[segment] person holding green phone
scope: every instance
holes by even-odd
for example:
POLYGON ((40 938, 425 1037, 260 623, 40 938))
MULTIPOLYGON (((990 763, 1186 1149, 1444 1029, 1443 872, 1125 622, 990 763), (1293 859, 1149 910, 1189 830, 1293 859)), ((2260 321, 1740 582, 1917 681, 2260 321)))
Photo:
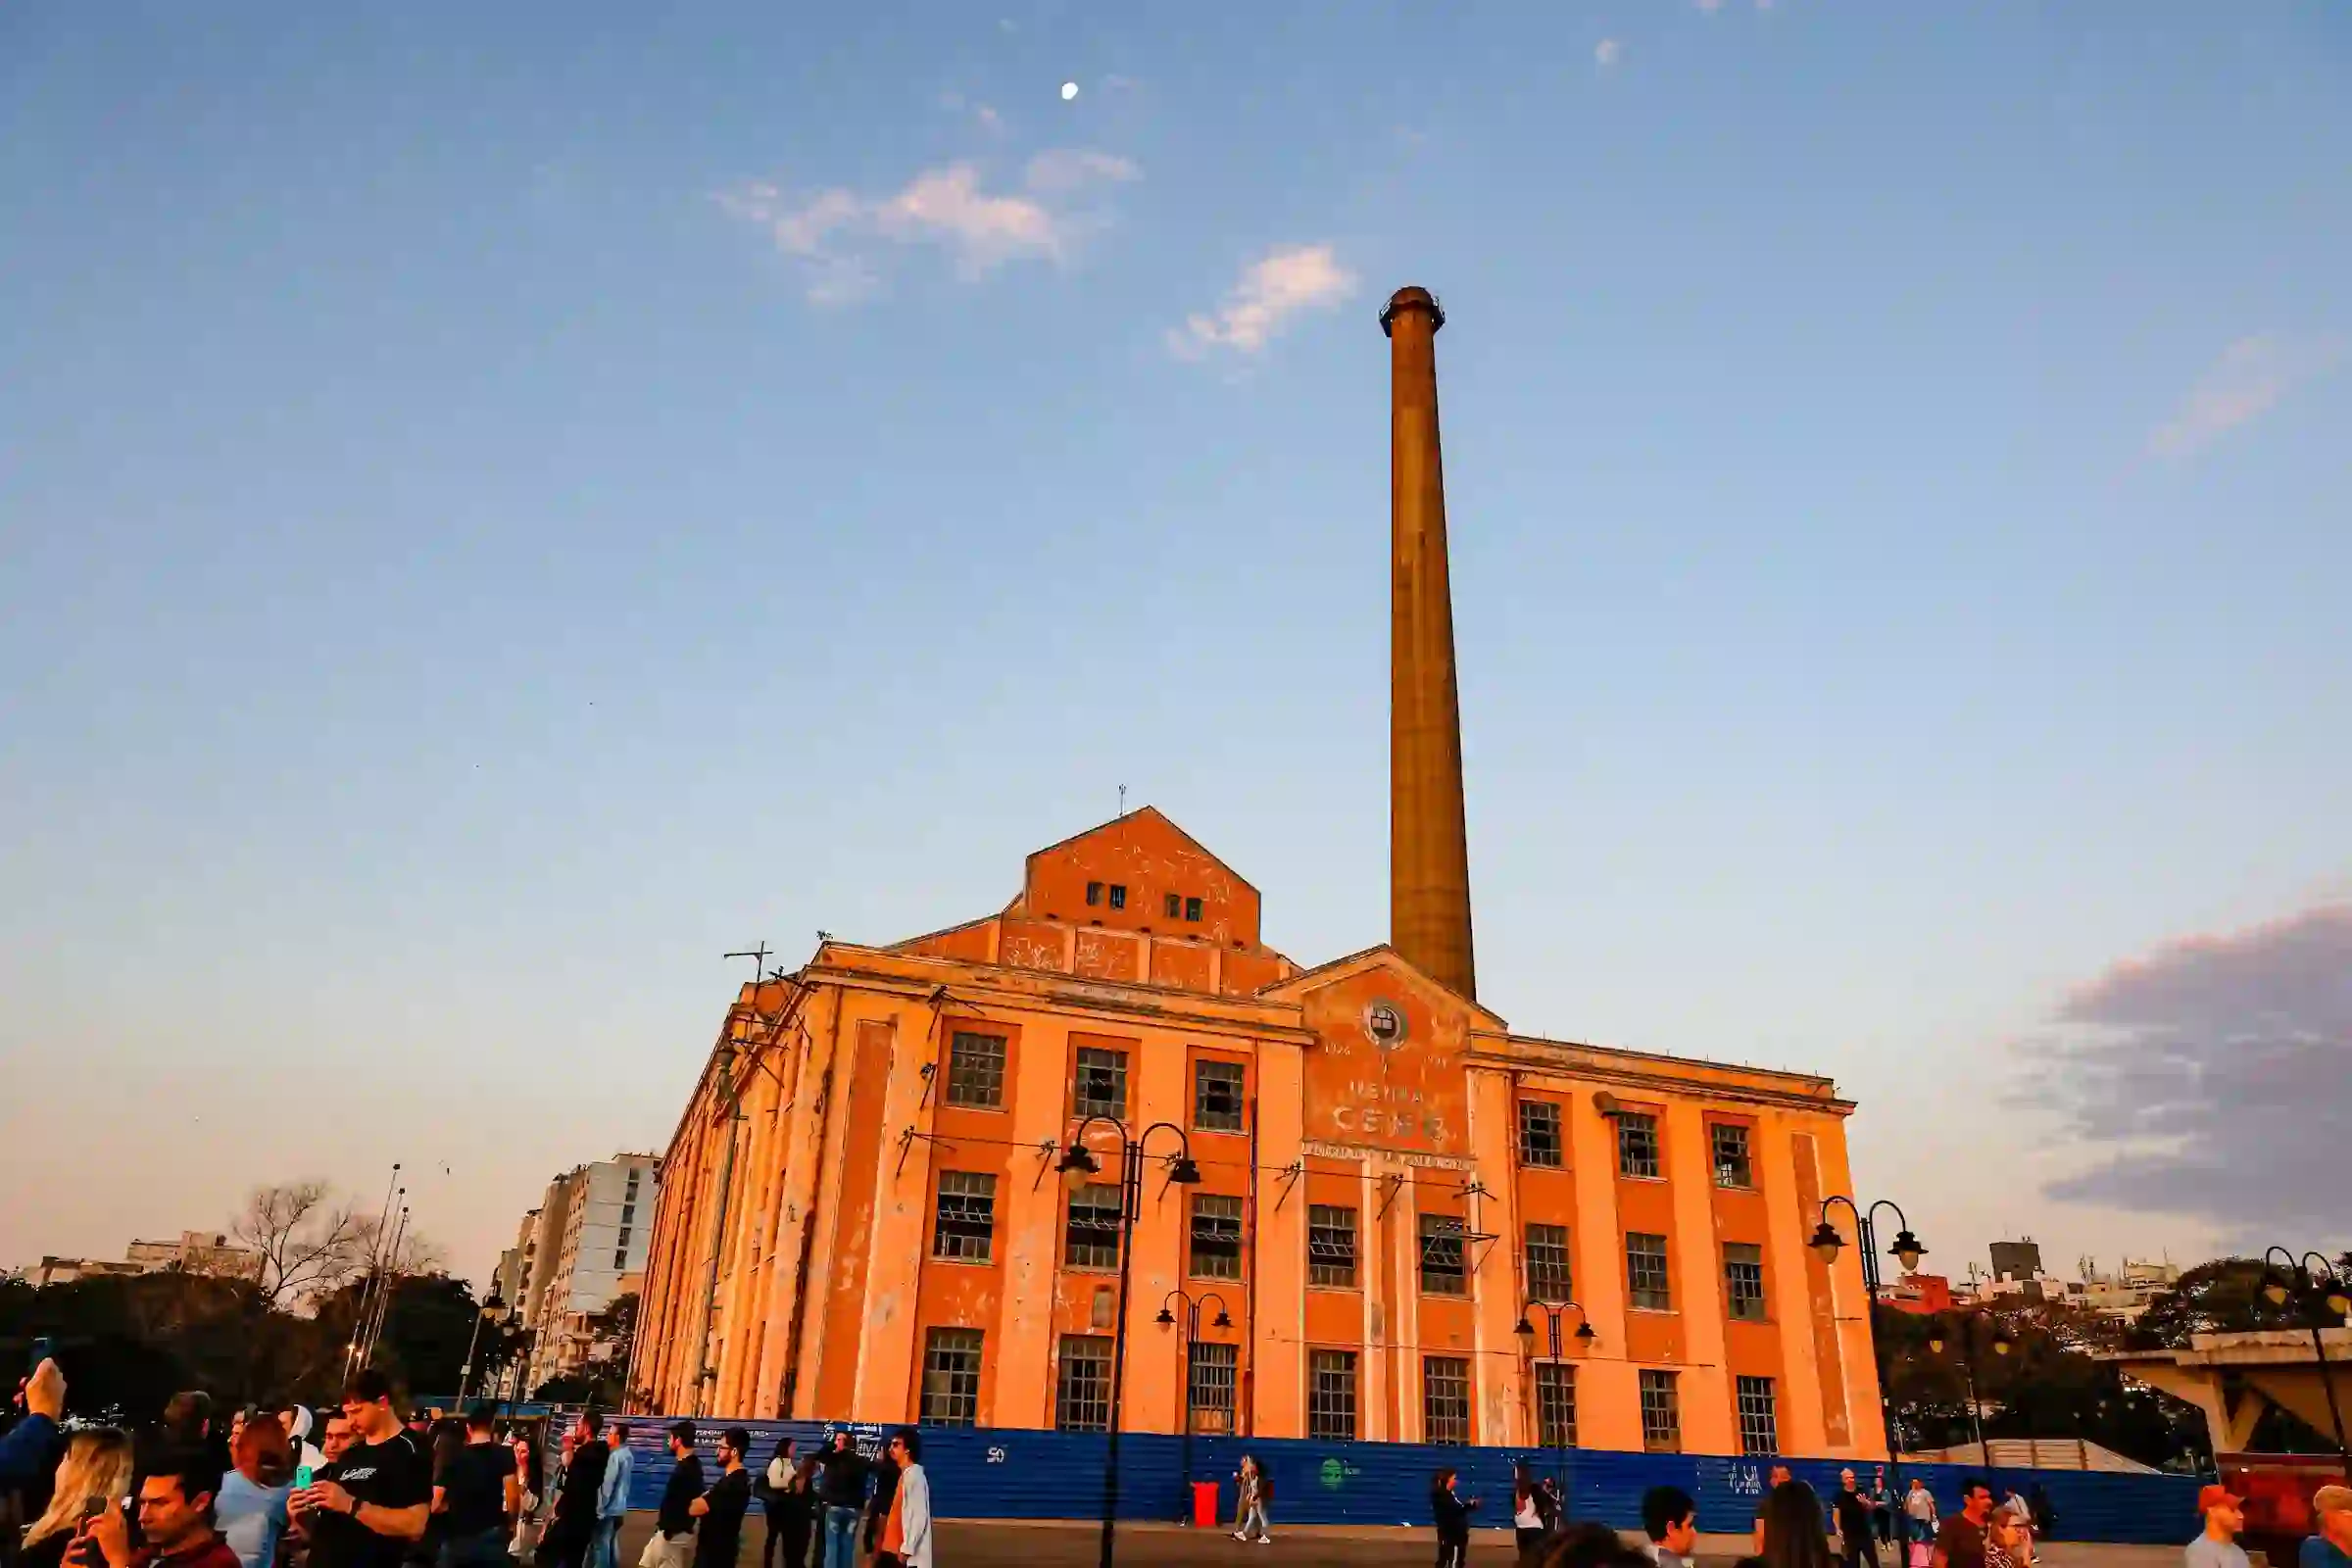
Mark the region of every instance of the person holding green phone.
POLYGON ((333 1478, 316 1477, 310 1487, 294 1491, 288 1498, 291 1521, 311 1544, 310 1568, 400 1568, 408 1545, 423 1537, 430 1510, 432 1483, 429 1461, 393 1407, 393 1386, 380 1370, 365 1367, 346 1384, 342 1407, 357 1440, 335 1464, 333 1478))

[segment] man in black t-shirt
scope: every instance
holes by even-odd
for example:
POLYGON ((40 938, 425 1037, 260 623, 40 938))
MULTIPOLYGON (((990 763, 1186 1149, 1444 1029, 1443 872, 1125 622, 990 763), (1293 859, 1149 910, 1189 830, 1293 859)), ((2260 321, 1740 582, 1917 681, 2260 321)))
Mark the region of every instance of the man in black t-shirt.
POLYGON ((666 1480, 657 1518, 657 1535, 662 1544, 664 1568, 687 1568, 693 1559, 695 1522, 690 1507, 701 1498, 704 1483, 702 1463, 694 1448, 697 1433, 692 1421, 679 1421, 669 1428, 670 1448, 675 1462, 666 1480))
POLYGON ((519 1511, 519 1484, 513 1450, 496 1441, 494 1412, 487 1406, 476 1406, 466 1418, 466 1445, 452 1456, 441 1478, 445 1549, 452 1568, 500 1568, 506 1557, 514 1522, 519 1511))
POLYGON ((742 1519, 751 1501, 751 1477, 743 1462, 751 1441, 747 1429, 732 1426, 722 1434, 717 1451, 723 1473, 706 1495, 692 1502, 689 1512, 701 1519, 694 1562, 695 1568, 735 1568, 740 1544, 742 1519))
POLYGON ((399 1568, 409 1544, 422 1538, 429 1516, 432 1481, 429 1459, 403 1426, 392 1404, 392 1387, 382 1372, 368 1367, 355 1374, 346 1386, 342 1406, 357 1440, 336 1464, 334 1476, 289 1494, 289 1517, 310 1543, 309 1568, 399 1568))

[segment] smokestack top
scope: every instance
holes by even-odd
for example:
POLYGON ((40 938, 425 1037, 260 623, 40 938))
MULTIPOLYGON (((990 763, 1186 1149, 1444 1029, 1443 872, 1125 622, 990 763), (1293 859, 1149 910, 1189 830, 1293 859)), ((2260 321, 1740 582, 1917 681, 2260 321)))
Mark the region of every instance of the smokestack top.
POLYGON ((1446 317, 1436 297, 1427 289, 1417 285, 1409 285, 1396 290, 1379 316, 1384 335, 1393 336, 1393 320, 1401 311, 1418 310, 1429 313, 1432 332, 1444 326, 1446 317))

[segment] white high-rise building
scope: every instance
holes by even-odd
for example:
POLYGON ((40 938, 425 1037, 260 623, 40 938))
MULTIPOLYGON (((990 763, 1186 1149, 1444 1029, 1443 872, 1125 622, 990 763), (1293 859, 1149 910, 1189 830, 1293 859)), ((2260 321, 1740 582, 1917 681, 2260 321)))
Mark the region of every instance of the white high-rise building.
POLYGON ((622 1152, 606 1161, 582 1165, 552 1180, 538 1207, 521 1218, 515 1247, 501 1263, 514 1273, 524 1324, 535 1333, 525 1387, 533 1388, 577 1366, 587 1355, 586 1318, 604 1310, 622 1290, 623 1277, 642 1274, 659 1198, 656 1155, 622 1152))

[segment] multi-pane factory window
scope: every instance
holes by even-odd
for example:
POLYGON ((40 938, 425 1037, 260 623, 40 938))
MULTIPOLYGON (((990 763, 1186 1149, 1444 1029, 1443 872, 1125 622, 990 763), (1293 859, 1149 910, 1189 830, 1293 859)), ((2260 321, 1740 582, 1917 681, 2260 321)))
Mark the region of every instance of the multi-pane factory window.
POLYGON ((1538 1298, 1552 1301, 1568 1301, 1574 1297, 1567 1227, 1558 1225, 1531 1223, 1526 1228, 1527 1282, 1530 1294, 1538 1298))
POLYGON ((1090 1184, 1069 1195, 1065 1228, 1065 1266, 1074 1269, 1115 1269, 1117 1265, 1120 1217, 1120 1189, 1114 1184, 1090 1184))
POLYGON ((1357 1210, 1348 1206, 1309 1204, 1307 1238, 1309 1286, 1352 1288, 1356 1285, 1357 1248, 1357 1210))
POLYGON ((1418 1215, 1419 1282, 1423 1294, 1458 1296, 1466 1294, 1464 1220, 1456 1216, 1435 1214, 1418 1215))
POLYGON ((1462 1446, 1471 1442, 1468 1363, 1465 1358, 1446 1356, 1424 1356, 1423 1361, 1424 1389, 1424 1442, 1429 1444, 1462 1446))
POLYGON ((1122 1117, 1126 1114, 1127 1093, 1127 1053, 1122 1050, 1081 1047, 1077 1050, 1073 1114, 1080 1117, 1095 1115, 1122 1117))
POLYGON ((1121 884, 1111 884, 1108 890, 1108 907, 1115 909, 1124 909, 1127 902, 1127 887, 1121 884))
POLYGON ((1533 1167, 1559 1168, 1563 1163, 1563 1146, 1561 1134, 1560 1107, 1552 1101, 1521 1100, 1518 1103, 1520 1157, 1522 1164, 1533 1167))
POLYGON ((1558 1362, 1538 1362, 1535 1367, 1539 1439, 1540 1446, 1554 1447, 1573 1446, 1577 1442, 1576 1394, 1574 1367, 1558 1362))
POLYGON ((1202 1059, 1196 1062, 1195 1071, 1196 1102, 1194 1126, 1199 1129, 1236 1132, 1244 1130, 1245 1069, 1240 1063, 1202 1059))
POLYGON ((1192 1195, 1190 1234, 1190 1274, 1196 1278, 1236 1279, 1241 1278, 1242 1227, 1242 1202, 1238 1197, 1197 1193, 1192 1195))
POLYGON ((996 1178, 991 1174, 944 1171, 940 1175, 934 1237, 934 1257, 978 1263, 991 1260, 996 1178))
POLYGON ((1220 1435, 1232 1433, 1238 1357, 1236 1345, 1210 1342, 1195 1342, 1190 1346, 1189 1370, 1194 1431, 1220 1435))
POLYGON ((1768 1377, 1738 1376, 1737 1381, 1737 1402, 1742 1454, 1756 1456, 1772 1455, 1778 1452, 1777 1430, 1777 1410, 1774 1380, 1768 1377))
POLYGON ((1760 1245, 1731 1243, 1724 1245, 1728 1315, 1738 1321, 1764 1322, 1767 1316, 1760 1245))
POLYGON ((1198 923, 1202 919, 1203 909, 1203 901, 1198 897, 1188 897, 1185 902, 1184 919, 1189 923, 1198 923))
POLYGON ((1711 1125, 1710 1136, 1716 1185, 1726 1188, 1744 1189, 1753 1187, 1748 1129, 1745 1125, 1719 1122, 1711 1125))
POLYGON ((1672 1310, 1669 1280, 1666 1237, 1642 1233, 1628 1233, 1626 1240, 1628 1271, 1631 1305, 1639 1309, 1672 1310))
POLYGON ((982 1033, 957 1031, 952 1036, 946 1101, 949 1104, 967 1107, 994 1108, 1002 1107, 1005 1058, 1005 1040, 1001 1037, 982 1033))
POLYGON ((1309 1354, 1308 1438, 1326 1441, 1353 1441, 1357 1435, 1357 1353, 1350 1350, 1312 1349, 1309 1354))
POLYGON ((1645 1370, 1640 1371, 1639 1394, 1640 1407, 1645 1450, 1655 1452, 1681 1452, 1677 1376, 1673 1371, 1645 1370))
POLYGON ((1637 1178, 1657 1178, 1661 1175, 1656 1119, 1651 1115, 1634 1112, 1622 1112, 1617 1116, 1620 1171, 1621 1176, 1637 1178))
POLYGON ((982 1332, 964 1328, 933 1328, 928 1332, 922 1377, 921 1420, 928 1424, 970 1427, 976 1424, 981 1361, 982 1332))
POLYGON ((1061 1339, 1056 1380, 1055 1428, 1062 1431, 1102 1432, 1108 1429, 1111 1375, 1112 1340, 1106 1336, 1063 1335, 1061 1339))

